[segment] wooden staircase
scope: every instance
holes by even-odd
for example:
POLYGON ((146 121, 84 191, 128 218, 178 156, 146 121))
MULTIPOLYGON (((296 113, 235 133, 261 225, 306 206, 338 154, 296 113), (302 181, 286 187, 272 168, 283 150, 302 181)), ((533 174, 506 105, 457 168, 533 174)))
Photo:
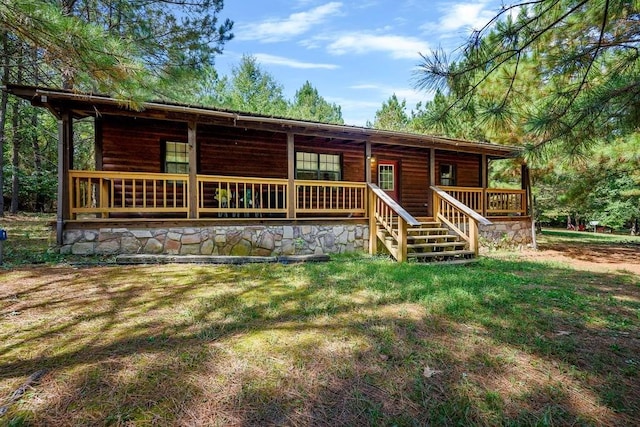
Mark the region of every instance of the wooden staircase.
POLYGON ((422 262, 468 263, 474 260, 478 253, 478 235, 479 225, 491 225, 490 221, 437 187, 432 186, 434 202, 434 218, 426 218, 418 219, 414 217, 375 184, 369 183, 368 203, 369 219, 369 252, 374 255, 378 250, 378 243, 381 242, 392 256, 400 263, 411 259, 422 262))
MULTIPOLYGON (((421 218, 419 226, 414 226, 407 228, 407 259, 419 262, 431 262, 464 263, 473 261, 475 257, 474 251, 470 250, 468 243, 457 234, 448 228, 443 226, 441 222, 435 221, 431 218, 421 218)), ((397 253, 397 243, 384 227, 378 227, 378 236, 388 250, 392 254, 397 253)))
POLYGON ((469 260, 475 258, 475 252, 469 249, 468 243, 464 240, 458 234, 443 226, 441 222, 430 220, 420 220, 420 227, 407 228, 407 244, 408 258, 422 262, 443 261, 456 261, 469 260))

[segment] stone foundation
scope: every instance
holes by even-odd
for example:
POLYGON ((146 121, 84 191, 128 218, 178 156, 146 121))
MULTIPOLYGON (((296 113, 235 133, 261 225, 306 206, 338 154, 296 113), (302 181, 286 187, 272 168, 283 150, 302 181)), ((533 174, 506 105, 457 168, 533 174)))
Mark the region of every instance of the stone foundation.
MULTIPOLYGON (((368 252, 369 233, 367 224, 344 223, 327 225, 278 225, 234 226, 228 225, 200 227, 160 228, 109 228, 64 230, 63 243, 59 251, 63 254, 88 255, 144 254, 169 255, 217 255, 250 256, 316 255, 352 252, 368 252)), ((523 247, 532 243, 531 222, 529 218, 506 218, 504 219, 491 219, 493 224, 488 226, 480 226, 480 244, 484 247, 523 247)))
POLYGON ((489 218, 493 225, 484 226, 480 225, 479 229, 480 239, 480 245, 487 247, 523 247, 532 243, 532 226, 530 218, 509 218, 499 219, 489 218))
POLYGON ((314 225, 215 226, 206 227, 162 228, 110 228, 65 230, 63 236, 63 244, 60 249, 61 254, 90 255, 131 254, 197 255, 270 256, 293 255, 328 254, 361 251, 367 251, 369 242, 368 224, 348 224, 314 225))

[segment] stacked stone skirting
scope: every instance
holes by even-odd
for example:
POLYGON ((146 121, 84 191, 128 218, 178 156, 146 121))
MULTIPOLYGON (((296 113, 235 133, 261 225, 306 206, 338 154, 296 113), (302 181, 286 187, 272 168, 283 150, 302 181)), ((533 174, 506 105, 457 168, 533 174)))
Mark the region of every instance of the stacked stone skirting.
POLYGON ((514 218, 488 218, 492 223, 492 225, 484 226, 481 225, 479 231, 481 239, 480 246, 497 247, 525 247, 533 242, 532 235, 532 226, 530 217, 524 218, 512 217, 514 218))
MULTIPOLYGON (((63 254, 89 255, 134 254, 265 256, 328 254, 351 252, 367 252, 369 243, 369 230, 366 224, 343 223, 327 225, 259 225, 253 226, 231 225, 196 227, 162 228, 116 228, 72 229, 64 231, 63 244, 59 251, 63 254)), ((523 247, 533 242, 530 218, 491 218, 492 225, 480 227, 480 245, 486 247, 523 247)))
POLYGON ((63 244, 59 251, 63 254, 90 255, 125 254, 203 255, 266 256, 324 254, 341 253, 368 250, 369 236, 367 224, 351 224, 311 225, 217 226, 172 228, 120 228, 72 229, 64 231, 63 244))

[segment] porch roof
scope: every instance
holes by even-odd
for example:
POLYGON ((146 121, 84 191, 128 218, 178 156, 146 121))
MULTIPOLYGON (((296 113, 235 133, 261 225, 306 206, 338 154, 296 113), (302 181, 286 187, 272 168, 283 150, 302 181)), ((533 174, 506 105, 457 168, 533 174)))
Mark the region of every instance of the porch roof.
POLYGON ((523 153, 520 147, 501 145, 487 142, 471 141, 446 137, 376 129, 347 125, 339 125, 269 116, 200 106, 162 101, 151 101, 138 104, 104 95, 41 87, 18 85, 6 85, 3 90, 29 101, 35 106, 47 107, 58 118, 63 110, 71 110, 77 118, 105 115, 113 115, 148 118, 171 121, 190 122, 295 134, 347 141, 367 141, 389 145, 440 149, 444 150, 484 154, 496 158, 517 157, 523 153))

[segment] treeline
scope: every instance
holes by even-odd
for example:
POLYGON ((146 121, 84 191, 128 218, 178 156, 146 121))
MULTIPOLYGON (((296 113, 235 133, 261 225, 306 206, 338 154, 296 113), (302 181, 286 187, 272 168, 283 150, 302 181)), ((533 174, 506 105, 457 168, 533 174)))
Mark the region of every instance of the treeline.
MULTIPOLYGON (((149 99, 168 100, 287 117, 333 123, 343 123, 340 107, 327 102, 308 81, 297 91, 293 100, 285 99, 282 86, 250 56, 244 57, 229 76, 219 76, 215 70, 214 60, 233 37, 231 21, 218 22, 223 0, 195 0, 190 2, 158 0, 133 1, 127 0, 7 0, 0 4, 0 75, 2 84, 36 85, 108 94, 137 103, 149 99)), ((0 200, 0 215, 6 210, 14 213, 18 210, 41 211, 53 209, 57 192, 57 122, 49 113, 3 92, 0 101, 0 171, 0 186, 3 196, 0 200)), ((74 128, 74 168, 92 169, 94 164, 92 121, 78 121, 74 128)))

